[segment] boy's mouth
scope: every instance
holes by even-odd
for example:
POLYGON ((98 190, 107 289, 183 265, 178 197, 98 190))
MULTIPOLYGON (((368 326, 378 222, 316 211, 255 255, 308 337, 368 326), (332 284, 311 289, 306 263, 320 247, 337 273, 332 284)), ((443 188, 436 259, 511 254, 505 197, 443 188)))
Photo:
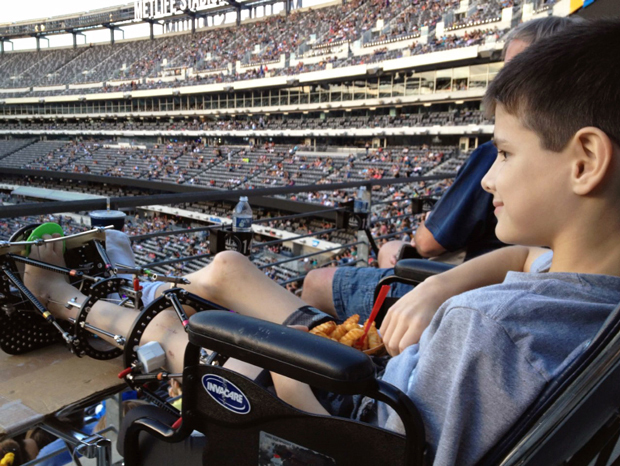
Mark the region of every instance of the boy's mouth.
POLYGON ((493 200, 493 205, 495 208, 494 212, 496 216, 500 210, 503 208, 504 204, 502 202, 493 200))

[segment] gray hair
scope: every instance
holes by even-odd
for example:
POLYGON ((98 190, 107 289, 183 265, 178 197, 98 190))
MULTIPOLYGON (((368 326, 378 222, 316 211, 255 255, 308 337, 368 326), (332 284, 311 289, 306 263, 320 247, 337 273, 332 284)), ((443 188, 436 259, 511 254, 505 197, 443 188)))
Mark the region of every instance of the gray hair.
POLYGON ((521 24, 516 27, 509 32, 506 38, 502 54, 502 59, 505 55, 508 47, 513 40, 519 40, 527 43, 531 45, 541 40, 549 37, 566 28, 571 25, 581 23, 585 20, 579 17, 569 17, 547 16, 547 17, 531 20, 521 24))

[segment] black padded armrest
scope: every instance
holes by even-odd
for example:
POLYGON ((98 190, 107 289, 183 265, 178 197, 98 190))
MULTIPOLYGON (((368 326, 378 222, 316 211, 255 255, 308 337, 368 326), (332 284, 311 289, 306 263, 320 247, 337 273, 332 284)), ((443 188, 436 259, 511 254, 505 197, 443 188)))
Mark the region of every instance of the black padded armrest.
POLYGON ((420 259, 404 259, 397 262, 394 269, 394 272, 396 276, 419 282, 423 281, 430 276, 444 272, 454 267, 454 265, 439 262, 420 259))
POLYGON ((296 379, 322 389, 348 394, 361 393, 376 386, 374 365, 369 357, 362 352, 325 338, 273 323, 224 311, 208 311, 195 314, 190 319, 188 329, 189 339, 191 343, 296 379))

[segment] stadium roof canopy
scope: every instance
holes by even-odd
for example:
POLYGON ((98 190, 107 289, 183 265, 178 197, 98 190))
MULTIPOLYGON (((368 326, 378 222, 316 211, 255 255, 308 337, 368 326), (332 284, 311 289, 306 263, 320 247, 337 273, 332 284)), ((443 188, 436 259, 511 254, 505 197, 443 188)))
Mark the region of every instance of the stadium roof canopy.
POLYGON ((238 12, 242 9, 246 9, 283 2, 283 0, 175 0, 168 2, 154 2, 150 0, 136 0, 134 3, 65 15, 46 18, 27 20, 11 23, 0 23, 0 40, 6 41, 11 39, 33 37, 44 37, 48 35, 72 33, 77 34, 81 31, 92 29, 112 28, 117 29, 123 26, 140 23, 158 23, 173 19, 187 19, 217 15, 230 12, 238 12), (166 11, 156 10, 163 5, 167 5, 166 11))
POLYGON ((18 195, 26 197, 59 201, 72 201, 87 200, 105 198, 105 196, 86 194, 86 193, 62 191, 50 189, 25 186, 20 186, 12 191, 11 195, 18 195))

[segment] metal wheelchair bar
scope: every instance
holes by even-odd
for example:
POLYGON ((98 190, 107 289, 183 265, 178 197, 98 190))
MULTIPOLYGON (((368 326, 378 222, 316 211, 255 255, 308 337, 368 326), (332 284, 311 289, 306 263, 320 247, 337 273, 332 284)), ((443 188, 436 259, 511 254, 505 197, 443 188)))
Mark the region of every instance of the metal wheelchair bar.
POLYGON ((258 266, 259 269, 263 269, 270 266, 273 266, 295 261, 306 258, 337 250, 346 249, 348 247, 366 243, 362 241, 356 241, 358 242, 344 244, 340 246, 319 251, 320 252, 311 253, 299 256, 292 258, 258 266))
POLYGON ((252 245, 252 249, 262 247, 273 245, 304 238, 311 237, 322 234, 330 233, 338 231, 346 231, 343 229, 332 228, 332 229, 323 230, 298 236, 280 239, 261 243, 256 243, 252 245))
MULTIPOLYGON (((50 419, 40 426, 42 429, 65 441, 66 444, 75 445, 74 452, 79 452, 84 456, 88 458, 96 458, 96 462, 97 466, 110 466, 112 462, 111 440, 96 434, 88 435, 75 430, 69 429, 60 422, 54 419, 50 419)), ((70 454, 74 458, 74 453, 70 454)))

